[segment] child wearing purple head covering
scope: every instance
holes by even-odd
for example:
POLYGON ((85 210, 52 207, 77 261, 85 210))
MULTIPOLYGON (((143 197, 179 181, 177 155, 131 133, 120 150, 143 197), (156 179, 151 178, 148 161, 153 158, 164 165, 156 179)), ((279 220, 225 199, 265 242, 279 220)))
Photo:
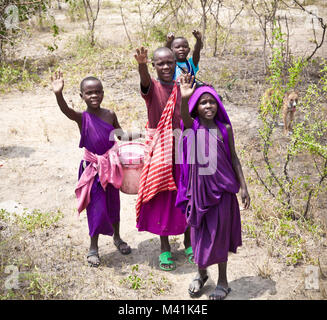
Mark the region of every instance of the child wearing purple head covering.
POLYGON ((180 86, 182 99, 181 110, 183 136, 181 140, 182 172, 179 184, 176 205, 182 208, 186 215, 187 221, 191 228, 191 239, 195 262, 198 266, 198 273, 191 283, 188 290, 191 297, 199 296, 204 285, 208 278, 207 267, 214 264, 218 264, 218 277, 217 286, 209 298, 215 300, 224 299, 230 291, 227 279, 227 263, 229 251, 236 253, 237 247, 242 244, 241 235, 241 225, 239 205, 236 195, 240 190, 243 205, 245 209, 249 208, 250 200, 240 162, 235 151, 233 132, 230 121, 217 93, 212 87, 203 86, 195 90, 194 77, 189 74, 181 78, 180 86))

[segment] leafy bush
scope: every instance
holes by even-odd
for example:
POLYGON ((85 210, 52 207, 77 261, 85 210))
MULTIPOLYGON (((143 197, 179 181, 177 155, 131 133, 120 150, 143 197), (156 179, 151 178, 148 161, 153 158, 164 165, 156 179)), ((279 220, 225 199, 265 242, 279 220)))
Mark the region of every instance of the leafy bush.
POLYGON ((327 121, 321 116, 323 97, 327 97, 327 66, 325 62, 321 67, 321 77, 318 84, 311 84, 307 88, 300 103, 297 107, 297 115, 301 114, 293 128, 292 134, 288 137, 280 137, 281 133, 277 131, 284 94, 295 87, 298 83, 302 71, 306 63, 301 59, 293 61, 292 65, 286 70, 282 57, 283 35, 277 27, 274 34, 276 43, 269 69, 270 73, 268 82, 274 94, 269 102, 263 100, 260 106, 260 116, 261 126, 258 132, 260 137, 262 153, 261 163, 254 159, 250 161, 250 166, 254 171, 257 177, 271 197, 278 203, 280 211, 294 218, 307 217, 310 210, 312 199, 319 196, 323 190, 326 190, 327 172, 327 121), (305 168, 297 169, 298 164, 305 165, 305 168))
POLYGON ((17 62, 18 63, 4 64, 0 64, 0 91, 9 91, 12 85, 16 84, 19 90, 23 91, 32 87, 33 83, 37 83, 41 80, 35 70, 33 70, 33 66, 28 66, 30 70, 27 69, 25 63, 21 63, 17 62))
POLYGON ((14 44, 15 37, 21 30, 18 23, 28 19, 32 16, 38 14, 40 15, 42 12, 46 12, 49 0, 30 1, 18 0, 13 1, 11 0, 2 0, 0 4, 0 61, 4 60, 3 48, 6 43, 14 44))

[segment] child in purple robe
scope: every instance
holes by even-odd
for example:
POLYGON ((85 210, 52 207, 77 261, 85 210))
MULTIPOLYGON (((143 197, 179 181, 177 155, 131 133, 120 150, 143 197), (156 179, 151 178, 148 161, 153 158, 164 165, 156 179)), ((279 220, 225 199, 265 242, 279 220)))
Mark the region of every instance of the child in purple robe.
POLYGON ((187 221, 191 228, 191 239, 195 262, 198 266, 198 273, 191 283, 188 290, 191 297, 199 296, 204 285, 208 278, 207 267, 214 264, 218 264, 218 279, 216 288, 209 298, 215 300, 224 299, 230 291, 227 279, 227 263, 229 251, 236 253, 237 247, 242 245, 241 234, 241 225, 239 205, 236 194, 240 190, 243 205, 245 209, 249 208, 250 200, 240 162, 235 151, 233 133, 229 118, 216 92, 212 87, 204 86, 197 88, 193 85, 194 77, 189 74, 181 78, 181 84, 180 88, 182 97, 181 110, 183 136, 181 141, 183 162, 176 204, 183 209, 187 217, 187 221))
POLYGON ((114 149, 116 145, 113 135, 115 133, 120 140, 131 140, 134 135, 122 131, 116 115, 113 111, 99 107, 104 97, 103 87, 101 81, 94 77, 88 77, 82 80, 80 87, 81 92, 80 96, 85 101, 87 108, 85 112, 76 111, 68 106, 63 96, 64 79, 63 74, 59 71, 54 74, 51 78, 53 91, 56 96, 57 102, 62 112, 71 120, 75 121, 78 125, 81 135, 80 143, 79 147, 85 147, 85 153, 84 158, 81 162, 79 170, 79 183, 83 177, 83 184, 79 190, 78 198, 83 193, 86 200, 81 202, 78 209, 79 213, 86 207, 88 221, 90 240, 90 248, 87 256, 87 260, 90 266, 96 267, 100 265, 100 260, 98 252, 98 240, 99 234, 113 236, 114 243, 118 250, 123 254, 130 254, 131 248, 120 238, 120 212, 119 181, 121 178, 119 168, 119 163, 114 161, 118 159, 114 149), (87 194, 80 192, 80 190, 87 186, 87 194), (95 171, 91 177, 86 175, 93 170, 95 171))

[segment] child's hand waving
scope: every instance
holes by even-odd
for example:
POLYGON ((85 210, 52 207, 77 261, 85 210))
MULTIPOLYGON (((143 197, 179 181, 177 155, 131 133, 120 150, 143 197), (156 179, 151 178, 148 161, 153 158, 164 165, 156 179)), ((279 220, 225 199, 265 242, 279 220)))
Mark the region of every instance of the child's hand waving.
POLYGON ((181 115, 183 122, 185 128, 191 128, 193 123, 193 119, 190 114, 189 112, 188 103, 189 98, 191 97, 195 89, 195 85, 194 78, 190 73, 186 74, 183 74, 180 79, 180 89, 182 101, 181 106, 181 115))
POLYGON ((195 85, 196 85, 194 81, 194 76, 190 76, 192 75, 189 73, 187 74, 183 74, 180 79, 180 87, 181 95, 182 99, 186 99, 190 98, 193 93, 195 89, 195 85))
POLYGON ((198 40, 202 40, 202 36, 201 32, 197 30, 193 30, 192 34, 193 34, 194 37, 198 40))
POLYGON ((136 52, 136 54, 134 56, 136 60, 138 63, 139 64, 147 64, 148 62, 148 54, 147 56, 148 50, 143 47, 142 46, 139 50, 137 47, 136 52))
POLYGON ((174 33, 170 32, 167 34, 167 42, 171 43, 174 39, 175 38, 174 33))
POLYGON ((54 93, 58 93, 62 92, 64 86, 64 82, 63 73, 60 71, 56 72, 55 71, 54 75, 51 75, 52 88, 54 93))

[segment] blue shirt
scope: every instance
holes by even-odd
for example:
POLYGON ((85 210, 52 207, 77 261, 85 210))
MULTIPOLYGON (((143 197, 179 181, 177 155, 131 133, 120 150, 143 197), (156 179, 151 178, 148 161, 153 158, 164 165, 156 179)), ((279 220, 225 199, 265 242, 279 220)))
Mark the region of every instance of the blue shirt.
POLYGON ((176 62, 175 72, 174 75, 173 80, 177 80, 178 83, 181 75, 183 72, 181 69, 181 68, 195 76, 199 69, 199 67, 194 65, 193 60, 191 57, 187 62, 176 62))

